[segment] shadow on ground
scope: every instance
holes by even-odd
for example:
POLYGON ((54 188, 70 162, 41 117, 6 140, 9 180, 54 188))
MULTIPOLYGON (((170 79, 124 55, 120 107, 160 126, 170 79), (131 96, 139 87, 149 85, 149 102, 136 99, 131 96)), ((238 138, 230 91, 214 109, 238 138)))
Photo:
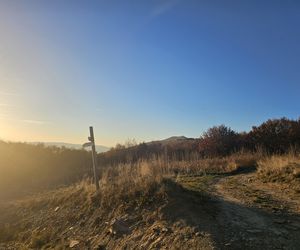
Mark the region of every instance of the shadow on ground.
MULTIPOLYGON (((300 214, 291 213, 284 209, 280 209, 280 211, 268 211, 255 207, 250 207, 223 197, 216 193, 203 191, 203 189, 199 191, 191 190, 188 188, 184 188, 178 183, 172 183, 174 192, 170 194, 171 200, 164 209, 164 218, 172 223, 176 223, 180 220, 199 231, 200 235, 209 234, 214 242, 217 249, 299 249, 300 221, 300 214)), ((229 176, 251 173, 255 171, 256 167, 242 167, 229 173, 212 175, 215 177, 208 185, 215 185, 220 180, 229 176)), ((209 186, 208 189, 213 189, 209 186)))

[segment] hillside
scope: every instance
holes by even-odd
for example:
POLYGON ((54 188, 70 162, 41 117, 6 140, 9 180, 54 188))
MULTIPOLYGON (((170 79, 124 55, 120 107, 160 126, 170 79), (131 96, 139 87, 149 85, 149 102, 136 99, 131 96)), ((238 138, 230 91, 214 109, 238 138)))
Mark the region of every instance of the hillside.
POLYGON ((106 152, 98 154, 98 173, 100 188, 97 192, 92 181, 93 174, 91 160, 91 152, 63 147, 48 147, 42 144, 12 143, 0 141, 0 249, 193 249, 298 249, 298 240, 300 233, 300 161, 299 146, 300 120, 294 121, 283 118, 268 121, 246 133, 238 133, 223 125, 208 129, 199 139, 176 136, 163 140, 135 145, 119 145, 106 152))
POLYGON ((153 141, 146 143, 149 144, 154 144, 158 143, 167 145, 170 144, 178 143, 182 142, 191 141, 197 140, 194 138, 188 138, 184 136, 173 136, 165 139, 153 141))
POLYGON ((300 231, 300 181, 298 173, 300 166, 300 157, 282 156, 276 159, 250 155, 238 155, 232 158, 206 160, 192 173, 186 169, 177 174, 164 174, 159 162, 144 162, 138 165, 124 166, 104 172, 100 181, 100 189, 97 194, 89 179, 78 184, 33 196, 26 199, 0 205, 0 249, 169 249, 297 249, 300 231), (281 165, 270 165, 274 160, 281 165), (206 165, 205 173, 200 170, 206 165), (217 173, 215 165, 219 165, 217 173))

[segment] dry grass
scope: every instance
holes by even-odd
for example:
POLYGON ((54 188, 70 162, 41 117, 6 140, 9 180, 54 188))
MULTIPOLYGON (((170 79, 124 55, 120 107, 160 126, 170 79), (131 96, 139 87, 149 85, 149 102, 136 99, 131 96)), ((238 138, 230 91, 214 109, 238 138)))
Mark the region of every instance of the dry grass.
MULTIPOLYGON (((171 213, 158 210, 166 207, 170 199, 174 199, 182 190, 174 183, 165 178, 162 171, 152 162, 140 162, 134 165, 120 165, 114 168, 107 168, 101 172, 100 189, 97 193, 91 179, 86 179, 77 184, 50 192, 42 193, 33 197, 14 203, 6 217, 11 217, 7 222, 7 226, 0 231, 0 243, 19 244, 25 249, 61 249, 68 249, 68 244, 75 234, 80 236, 80 242, 88 242, 93 245, 97 245, 96 239, 101 239, 101 243, 106 242, 108 249, 119 249, 116 244, 127 245, 130 238, 132 246, 137 246, 139 242, 147 244, 156 244, 152 236, 154 231, 152 227, 158 223, 168 223, 162 221, 165 215, 171 213), (106 223, 116 218, 127 221, 135 230, 127 239, 118 238, 110 239, 107 235, 109 225, 106 223), (146 237, 142 241, 139 237, 141 233, 146 237), (98 238, 92 238, 96 234, 98 238)), ((165 239, 166 245, 170 244, 175 236, 185 234, 185 230, 193 230, 190 226, 167 231, 165 239)), ((210 249, 210 237, 205 237, 195 241, 191 239, 190 243, 193 249, 196 244, 207 244, 206 249, 210 249)), ((92 249, 83 244, 80 249, 92 249)), ((2 218, 0 210, 0 229, 2 218)), ((181 246, 182 242, 178 241, 177 245, 181 246)), ((169 227, 173 226, 172 221, 169 227)))
POLYGON ((157 196, 160 192, 161 184, 163 180, 163 173, 155 166, 150 162, 144 162, 142 161, 138 163, 133 165, 129 164, 120 164, 119 166, 112 168, 108 168, 102 171, 101 176, 100 183, 100 187, 99 192, 91 196, 92 202, 99 205, 103 208, 108 208, 116 204, 123 203, 139 203, 139 205, 144 202, 148 202, 152 199, 151 197, 155 192, 157 196))
MULTIPOLYGON (((103 208, 107 208, 123 202, 130 202, 136 200, 146 200, 152 196, 154 192, 158 194, 162 186, 161 184, 164 178, 175 177, 181 175, 200 175, 224 173, 229 173, 241 168, 254 167, 258 167, 258 175, 268 181, 275 180, 283 180, 288 181, 299 177, 300 156, 294 154, 290 154, 282 156, 265 156, 261 153, 240 152, 227 157, 200 159, 192 159, 184 161, 176 161, 165 159, 162 157, 155 158, 147 161, 141 160, 136 163, 120 164, 116 166, 102 168, 100 175, 100 189, 98 193, 95 193, 95 189, 91 179, 86 179, 74 185, 64 188, 58 189, 52 192, 48 192, 46 197, 42 194, 29 199, 27 203, 33 210, 47 205, 58 206, 61 204, 75 203, 86 204, 87 210, 90 205, 99 206, 103 208)), ((26 206, 26 202, 23 201, 23 206, 26 206)), ((160 194, 163 195, 162 189, 160 194)))
POLYGON ((276 181, 289 182, 292 180, 299 180, 300 174, 300 156, 292 153, 286 155, 276 156, 264 156, 260 153, 253 154, 251 153, 241 152, 230 156, 221 158, 202 159, 186 161, 167 161, 163 158, 159 158, 148 161, 140 161, 134 164, 120 164, 117 166, 103 168, 100 174, 100 190, 96 193, 91 179, 86 179, 74 185, 64 188, 58 189, 52 192, 47 192, 47 197, 43 194, 32 197, 26 202, 22 201, 22 206, 37 210, 45 206, 50 206, 54 207, 63 204, 67 206, 71 204, 83 206, 86 211, 91 206, 100 207, 105 210, 122 203, 132 203, 139 206, 153 201, 154 194, 156 199, 160 199, 164 197, 164 192, 162 183, 165 178, 174 177, 180 178, 180 176, 191 175, 201 175, 224 173, 229 173, 241 168, 253 167, 254 166, 258 168, 257 175, 265 181, 276 181))
POLYGON ((265 157, 258 161, 258 174, 263 180, 273 182, 283 182, 300 181, 300 155, 294 154, 295 153, 290 153, 285 155, 276 155, 265 157))
POLYGON ((194 159, 182 160, 183 161, 165 159, 162 157, 158 158, 146 163, 146 164, 150 165, 150 169, 154 169, 154 172, 164 175, 188 174, 192 174, 199 175, 204 174, 225 173, 233 171, 239 168, 245 167, 256 166, 258 160, 262 158, 262 153, 239 152, 237 153, 226 157, 204 158, 199 158, 195 157, 194 159))
POLYGON ((198 159, 186 161, 173 161, 167 160, 161 157, 146 161, 141 160, 133 164, 120 164, 116 166, 103 168, 100 174, 100 189, 96 194, 91 186, 91 180, 83 182, 73 189, 76 195, 76 189, 85 189, 85 195, 89 198, 89 203, 100 207, 104 210, 114 207, 118 204, 130 204, 133 206, 140 206, 149 205, 149 203, 158 202, 164 199, 165 192, 163 183, 165 179, 176 177, 183 175, 203 175, 219 173, 227 173, 243 167, 256 166, 257 162, 261 157, 261 154, 254 154, 242 152, 227 157, 207 159, 198 159))
MULTIPOLYGON (((174 161, 158 158, 147 161, 140 161, 134 164, 121 164, 117 166, 102 168, 100 175, 100 191, 96 191, 91 179, 86 179, 74 185, 56 190, 51 192, 43 193, 19 202, 14 205, 5 217, 10 217, 10 221, 4 222, 0 212, 0 242, 21 242, 25 248, 44 249, 60 245, 62 250, 67 247, 74 234, 82 235, 82 241, 88 239, 91 235, 100 234, 99 239, 106 239, 107 226, 106 222, 125 215, 131 218, 133 227, 144 236, 152 235, 153 231, 151 227, 158 221, 170 214, 179 210, 188 202, 186 189, 200 193, 205 192, 214 177, 212 173, 229 173, 243 167, 258 166, 258 176, 267 181, 299 181, 300 173, 300 155, 290 154, 282 156, 264 156, 259 153, 255 154, 241 152, 227 157, 208 159, 197 159, 186 161, 174 161), (186 190, 179 190, 176 183, 165 181, 170 177, 176 177, 186 190), (164 217, 159 217, 159 208, 166 208, 169 203, 171 207, 162 212, 164 217), (184 175, 195 175, 186 179, 184 175)), ((140 241, 138 233, 136 238, 131 238, 135 245, 140 241)), ((174 235, 166 238, 171 240, 179 234, 174 228, 174 235)), ((199 216, 198 206, 194 216, 199 216)), ((197 196, 197 200, 205 201, 197 196)), ((114 245, 109 249, 114 249, 114 245)))
POLYGON ((92 230, 97 225, 111 219, 120 214, 126 214, 126 210, 134 211, 143 209, 145 207, 149 208, 159 206, 164 199, 166 191, 163 176, 150 169, 151 163, 141 163, 132 166, 126 165, 119 165, 118 167, 105 169, 101 174, 100 185, 100 189, 97 193, 91 179, 86 179, 74 185, 43 193, 15 202, 10 205, 10 211, 5 210, 7 214, 0 213, 0 242, 21 242, 25 248, 36 249, 45 249, 54 245, 61 245, 64 250, 66 242, 56 242, 60 235, 65 234, 69 234, 69 228, 77 224, 79 228, 83 225, 92 230))

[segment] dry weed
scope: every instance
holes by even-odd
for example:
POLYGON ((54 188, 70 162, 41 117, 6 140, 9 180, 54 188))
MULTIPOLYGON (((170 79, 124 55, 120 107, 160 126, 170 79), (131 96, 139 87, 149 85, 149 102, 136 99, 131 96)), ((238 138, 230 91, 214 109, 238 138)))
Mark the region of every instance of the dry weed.
POLYGON ((258 175, 266 181, 276 182, 274 181, 287 182, 298 180, 299 180, 300 174, 300 156, 296 154, 292 153, 288 153, 290 154, 282 155, 275 155, 267 157, 266 157, 258 161, 258 175))

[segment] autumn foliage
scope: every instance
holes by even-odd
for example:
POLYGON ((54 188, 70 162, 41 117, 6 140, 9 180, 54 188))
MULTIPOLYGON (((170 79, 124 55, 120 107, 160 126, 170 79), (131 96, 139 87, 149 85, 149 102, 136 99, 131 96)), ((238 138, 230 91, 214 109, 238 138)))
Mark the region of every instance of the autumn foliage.
POLYGON ((223 157, 242 150, 253 152, 260 150, 269 154, 289 152, 291 148, 296 149, 300 147, 300 120, 293 120, 284 118, 278 119, 270 119, 258 126, 253 126, 249 132, 237 132, 230 128, 224 125, 216 126, 210 128, 206 131, 197 139, 187 138, 182 140, 163 142, 161 141, 149 143, 143 143, 135 146, 127 147, 118 145, 116 148, 112 148, 109 152, 104 153, 99 156, 99 160, 104 164, 106 163, 133 162, 141 158, 146 159, 153 157, 163 156, 168 159, 177 160, 189 160, 197 155, 197 158, 218 157, 223 157))
POLYGON ((299 147, 300 143, 300 119, 296 120, 290 120, 285 118, 278 119, 268 120, 257 127, 254 126, 247 136, 247 147, 254 149, 254 147, 259 146, 265 149, 270 153, 283 153, 288 151, 292 147, 299 147))
POLYGON ((199 152, 204 156, 222 156, 227 155, 231 153, 239 147, 239 134, 234 131, 230 128, 225 126, 226 125, 220 125, 222 126, 217 126, 210 128, 205 132, 203 134, 200 138, 199 143, 199 152))

